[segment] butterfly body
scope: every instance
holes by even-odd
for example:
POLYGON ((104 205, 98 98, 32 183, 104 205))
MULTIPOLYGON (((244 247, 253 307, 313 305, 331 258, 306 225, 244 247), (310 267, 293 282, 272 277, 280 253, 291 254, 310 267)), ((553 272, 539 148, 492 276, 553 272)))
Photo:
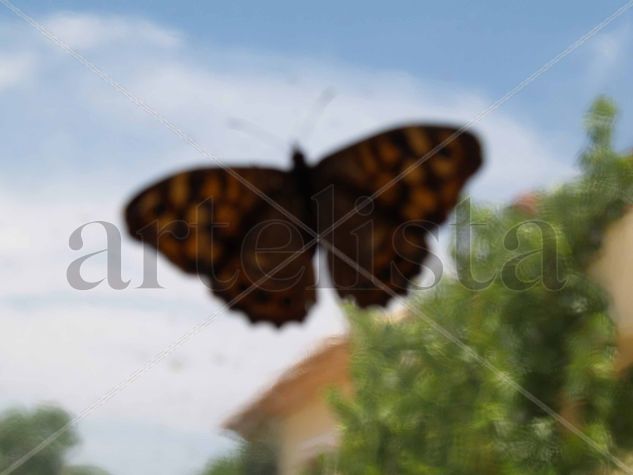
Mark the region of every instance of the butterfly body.
POLYGON ((316 300, 316 286, 313 259, 319 237, 327 258, 332 284, 341 297, 354 299, 359 306, 384 305, 396 294, 405 294, 428 252, 426 238, 429 231, 444 221, 456 202, 461 188, 481 164, 480 146, 473 135, 463 133, 450 143, 442 144, 457 129, 414 124, 382 132, 336 152, 311 166, 298 148, 293 151, 291 171, 253 167, 196 169, 173 175, 145 189, 130 201, 126 209, 126 222, 133 237, 156 248, 183 271, 203 276, 215 294, 227 302, 230 308, 242 310, 252 322, 267 321, 279 326, 289 321, 302 321, 316 300), (434 151, 425 161, 419 159, 434 151))
POLYGON ((292 153, 292 167, 290 174, 292 175, 297 186, 302 192, 300 196, 303 201, 307 216, 306 223, 311 229, 315 230, 316 222, 314 204, 312 197, 314 193, 312 174, 312 168, 307 163, 305 155, 298 147, 294 147, 292 153))

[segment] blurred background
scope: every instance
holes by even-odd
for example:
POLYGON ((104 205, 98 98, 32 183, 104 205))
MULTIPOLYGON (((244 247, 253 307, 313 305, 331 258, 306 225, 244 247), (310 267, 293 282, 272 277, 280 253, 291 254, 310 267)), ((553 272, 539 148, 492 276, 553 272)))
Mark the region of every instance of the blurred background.
MULTIPOLYGON (((67 283, 66 269, 75 258, 107 248, 105 232, 98 224, 85 227, 81 251, 69 248, 70 234, 89 221, 113 222, 123 232, 121 214, 124 203, 141 186, 174 171, 211 162, 16 15, 2 2, 0 9, 0 297, 0 410, 54 404, 77 416, 197 324, 217 312, 213 322, 76 424, 81 443, 69 455, 70 464, 94 464, 114 474, 195 474, 208 460, 227 454, 237 445, 235 436, 221 428, 223 422, 249 404, 289 367, 313 353, 325 338, 343 334, 348 325, 331 290, 320 290, 319 302, 303 326, 289 325, 278 331, 266 325, 250 326, 242 315, 228 312, 197 279, 183 276, 161 258, 157 266, 161 289, 142 289, 143 249, 122 234, 122 277, 131 284, 119 291, 103 282, 92 290, 78 291, 67 283)), ((299 140, 312 163, 330 150, 368 133, 409 120, 462 124, 470 120, 623 5, 622 1, 583 2, 390 2, 264 2, 70 1, 14 0, 15 5, 169 119, 224 163, 290 167, 289 150, 230 127, 235 119, 252 122, 287 141, 299 140), (335 97, 307 137, 295 136, 324 89, 334 90, 335 97)), ((577 175, 576 160, 586 142, 582 119, 596 95, 607 93, 621 109, 614 148, 625 151, 632 144, 633 107, 631 48, 633 44, 633 11, 627 11, 474 127, 485 147, 485 165, 467 191, 476 201, 503 204, 532 189, 554 185, 577 175)), ((98 281, 105 277, 106 253, 86 261, 85 280, 98 281)), ((446 248, 446 230, 437 249, 446 248)))

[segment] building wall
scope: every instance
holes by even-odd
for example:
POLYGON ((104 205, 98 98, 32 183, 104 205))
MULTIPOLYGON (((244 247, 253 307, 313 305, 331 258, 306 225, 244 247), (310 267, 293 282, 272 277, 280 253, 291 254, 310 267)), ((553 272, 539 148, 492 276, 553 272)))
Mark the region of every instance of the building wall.
MULTIPOLYGON (((299 475, 310 460, 322 453, 330 451, 335 448, 338 441, 337 421, 325 398, 328 387, 334 385, 342 389, 344 393, 351 394, 351 386, 344 370, 346 350, 339 348, 333 357, 313 368, 297 383, 291 389, 302 395, 276 417, 276 429, 280 450, 279 458, 280 475, 299 475), (321 377, 319 383, 309 382, 316 377, 321 377), (314 390, 313 384, 318 384, 319 388, 314 390), (333 367, 340 370, 333 372, 333 367)), ((611 294, 612 304, 612 314, 619 327, 620 351, 618 366, 621 368, 633 364, 633 210, 607 230, 603 247, 590 268, 590 274, 611 294)))
MULTIPOLYGON (((328 452, 335 448, 338 442, 338 423, 326 399, 326 389, 324 388, 305 401, 303 405, 280 420, 279 428, 280 446, 280 475, 298 475, 308 462, 320 454, 328 452)), ((340 382, 336 385, 341 388, 344 392, 349 393, 349 382, 340 382)))
POLYGON ((618 325, 619 331, 619 356, 618 367, 622 368, 633 363, 633 211, 631 211, 621 219, 612 225, 605 234, 603 247, 591 268, 591 273, 600 284, 609 292, 612 302, 612 314, 618 325))

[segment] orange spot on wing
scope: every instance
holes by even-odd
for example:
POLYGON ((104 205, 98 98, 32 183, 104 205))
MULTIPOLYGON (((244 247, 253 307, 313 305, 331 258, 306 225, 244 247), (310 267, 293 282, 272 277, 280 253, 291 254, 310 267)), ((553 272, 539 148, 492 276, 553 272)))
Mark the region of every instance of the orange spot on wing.
POLYGON ((377 148, 379 153, 380 159, 388 165, 392 165, 396 163, 398 159, 400 159, 402 155, 401 151, 386 137, 382 137, 377 140, 377 148))
POLYGON ((235 235, 239 228, 238 216, 235 209, 230 205, 223 205, 221 206, 217 206, 215 214, 216 223, 220 225, 219 230, 222 233, 231 235, 235 235))
POLYGON ((188 173, 181 173, 183 174, 176 175, 173 179, 169 181, 169 198, 172 203, 177 207, 179 207, 186 203, 189 196, 188 173))
POLYGON ((455 173, 456 167, 456 162, 447 157, 438 155, 431 159, 431 166, 434 172, 441 177, 445 178, 455 173))
POLYGON ((384 173, 377 176, 375 184, 376 190, 380 192, 376 199, 380 202, 385 204, 390 205, 394 204, 397 200, 399 195, 398 186, 398 182, 392 182, 392 177, 389 175, 384 173))
POLYGON ((154 214, 154 210, 156 206, 160 201, 160 195, 158 191, 154 190, 146 193, 139 199, 138 204, 138 211, 144 215, 151 212, 152 216, 154 214))
POLYGON ((423 168, 423 164, 417 164, 415 160, 407 160, 403 165, 402 170, 403 174, 402 180, 406 183, 410 185, 420 185, 424 180, 426 176, 426 172, 423 168))
POLYGON ((437 200, 434 194, 430 191, 424 188, 418 188, 411 191, 411 200, 417 208, 421 210, 425 213, 434 210, 437 204, 437 200))
POLYGON ((372 153, 368 142, 364 142, 358 145, 358 152, 362 166, 363 170, 370 174, 374 174, 377 170, 377 166, 375 158, 372 153))
POLYGON ((226 181, 225 189, 224 192, 223 197, 229 201, 234 202, 238 201, 240 198, 242 188, 242 185, 238 179, 228 174, 226 181))
POLYGON ((201 187, 201 192, 204 197, 215 197, 219 196, 221 190, 219 177, 214 175, 209 175, 205 180, 201 187))
POLYGON ((418 155, 416 158, 420 158, 426 153, 430 150, 430 141, 426 133, 419 129, 420 128, 411 127, 404 129, 404 132, 408 143, 411 149, 418 155))

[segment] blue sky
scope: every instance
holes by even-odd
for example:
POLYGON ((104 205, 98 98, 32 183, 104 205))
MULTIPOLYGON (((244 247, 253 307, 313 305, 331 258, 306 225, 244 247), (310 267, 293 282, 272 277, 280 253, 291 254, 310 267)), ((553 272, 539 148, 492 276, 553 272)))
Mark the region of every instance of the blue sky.
MULTIPOLYGON (((261 51, 294 56, 304 56, 371 68, 404 71, 431 81, 477 89, 493 96, 501 95, 625 2, 614 0, 591 2, 558 1, 510 2, 498 0, 477 4, 463 0, 446 2, 403 1, 390 3, 325 1, 309 3, 286 1, 258 2, 201 2, 139 1, 133 3, 122 1, 95 2, 59 1, 25 1, 19 3, 28 11, 43 14, 65 9, 141 16, 186 32, 202 51, 208 46, 261 51)), ((582 83, 586 73, 577 58, 572 57, 562 66, 550 72, 547 81, 534 85, 521 97, 517 97, 509 107, 520 108, 534 120, 556 123, 577 120, 578 113, 597 92, 608 93, 626 102, 626 75, 612 76, 609 82, 598 85, 582 83)), ((607 32, 631 24, 630 15, 625 15, 607 32)))
MULTIPOLYGON (((252 328, 239 316, 225 310, 196 279, 184 277, 161 260, 158 271, 163 290, 138 290, 143 256, 142 249, 124 238, 122 254, 124 276, 134 284, 121 292, 102 286, 88 292, 75 291, 65 280, 66 267, 78 254, 67 247, 70 233, 85 222, 104 219, 120 226, 121 206, 142 184, 175 170, 208 160, 0 5, 0 166, 0 408, 16 404, 58 403, 77 414, 209 314, 218 313, 212 325, 79 424, 84 443, 74 459, 99 464, 117 474, 187 474, 233 444, 220 430, 220 422, 243 405, 278 374, 326 336, 342 332, 346 326, 333 296, 325 290, 305 327, 291 326, 278 333, 267 327, 252 328)), ((265 2, 83 2, 15 1, 19 6, 190 135, 223 162, 289 166, 287 152, 229 128, 231 118, 247 119, 288 140, 325 87, 338 93, 303 144, 312 159, 361 135, 404 120, 465 123, 624 3, 615 1, 591 2, 391 2, 388 6, 365 2, 265 2)), ((574 164, 583 143, 582 115, 595 96, 607 92, 622 108, 617 141, 619 148, 633 147, 633 94, 630 87, 633 9, 474 127, 486 147, 486 167, 469 188, 474 199, 504 204, 524 191, 553 185, 574 174, 574 164)), ((104 249, 104 234, 96 227, 89 227, 84 235, 85 253, 104 249)), ((85 270, 87 278, 102 278, 104 261, 96 257, 85 270)))

